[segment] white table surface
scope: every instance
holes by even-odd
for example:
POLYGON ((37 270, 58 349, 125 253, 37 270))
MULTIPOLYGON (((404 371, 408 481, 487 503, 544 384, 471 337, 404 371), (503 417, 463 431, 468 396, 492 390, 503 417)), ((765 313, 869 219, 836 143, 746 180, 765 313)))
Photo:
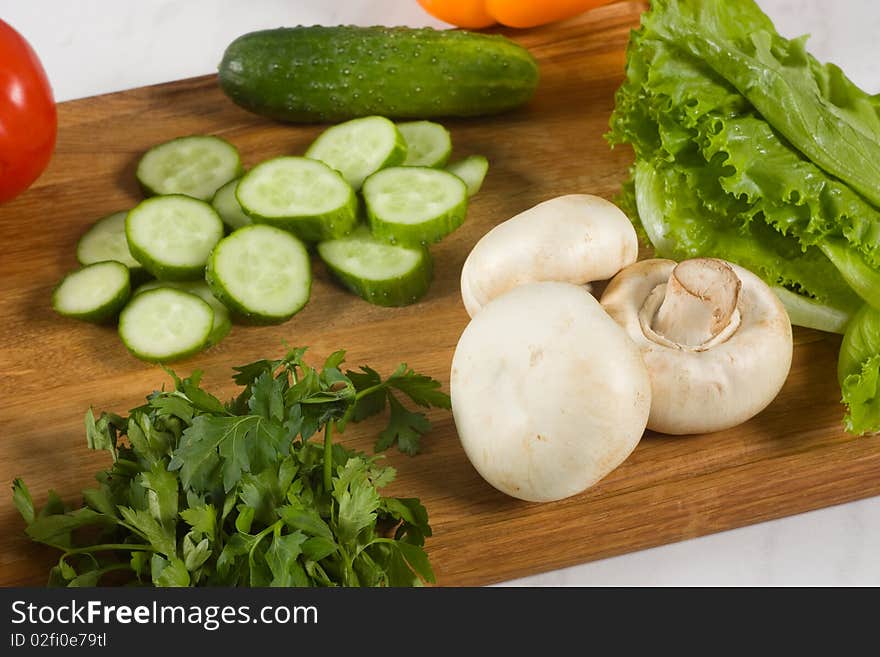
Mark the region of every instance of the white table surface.
MULTIPOLYGON (((17 28, 29 40, 42 59, 58 101, 66 100, 214 72, 225 46, 238 35, 254 29, 300 24, 330 24, 443 25, 424 14, 413 0, 107 0, 0 0, 0 17, 17 28)), ((517 580, 507 584, 567 586, 592 585, 764 585, 880 586, 880 498, 874 498, 517 580)), ((880 92, 880 9, 875 0, 758 0, 784 35, 813 34, 809 48, 819 59, 838 63, 858 83, 873 93, 880 92)))

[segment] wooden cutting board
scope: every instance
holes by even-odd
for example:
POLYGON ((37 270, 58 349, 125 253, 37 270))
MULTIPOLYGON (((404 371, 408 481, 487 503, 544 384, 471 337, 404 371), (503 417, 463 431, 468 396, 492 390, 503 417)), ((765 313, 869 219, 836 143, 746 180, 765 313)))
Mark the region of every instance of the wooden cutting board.
MULTIPOLYGON (((28 541, 8 490, 14 477, 22 476, 41 505, 50 486, 72 503, 109 462, 106 454, 87 450, 81 421, 88 406, 123 413, 170 380, 161 370, 130 357, 111 327, 99 327, 60 318, 50 308, 50 291, 66 271, 75 267, 74 247, 79 236, 99 216, 132 206, 140 199, 133 172, 139 155, 157 142, 192 133, 219 134, 239 146, 246 167, 272 155, 301 154, 322 128, 278 125, 242 111, 225 98, 211 76, 60 104, 58 148, 50 168, 30 191, 0 209, 0 228, 6 237, 0 262, 0 483, 0 585, 42 585, 57 554, 28 541)), ((880 494, 880 438, 853 439, 842 432, 835 371, 839 337, 798 329, 791 376, 776 401, 753 421, 729 431, 703 436, 671 437, 648 434, 625 463, 594 488, 574 498, 544 505, 524 503, 501 495, 478 477, 460 448, 450 413, 431 413, 435 427, 418 457, 387 453, 399 476, 388 493, 420 497, 430 512, 434 535, 427 545, 440 585, 484 585, 874 495, 880 494)), ((534 101, 524 110, 496 118, 449 121, 456 157, 481 152, 492 164, 482 192, 473 199, 465 225, 435 248, 436 278, 425 300, 400 310, 374 307, 339 289, 318 264, 310 304, 287 324, 274 327, 237 326, 218 347, 174 366, 177 371, 205 370, 205 383, 223 398, 233 395, 230 366, 283 354, 282 342, 311 346, 316 360, 341 347, 349 351, 349 365, 368 364, 388 373, 400 360, 448 384, 451 355, 468 319, 459 299, 458 277, 469 248, 494 225, 543 200, 565 193, 584 192, 614 198, 632 157, 628 149, 609 150, 603 138, 623 71, 625 43, 645 4, 625 2, 607 6, 565 24, 512 34, 539 58, 543 79, 534 101)), ((368 451, 379 428, 376 422, 350 427, 342 438, 351 446, 368 451)))

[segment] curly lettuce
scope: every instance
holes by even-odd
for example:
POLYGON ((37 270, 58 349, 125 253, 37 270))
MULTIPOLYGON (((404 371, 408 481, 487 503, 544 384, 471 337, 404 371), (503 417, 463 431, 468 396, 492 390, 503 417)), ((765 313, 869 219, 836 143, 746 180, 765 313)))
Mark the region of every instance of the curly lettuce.
POLYGON ((848 431, 859 434, 869 432, 876 432, 880 422, 880 351, 880 311, 866 304, 849 323, 841 345, 838 363, 838 380, 849 411, 845 419, 845 424, 848 431))

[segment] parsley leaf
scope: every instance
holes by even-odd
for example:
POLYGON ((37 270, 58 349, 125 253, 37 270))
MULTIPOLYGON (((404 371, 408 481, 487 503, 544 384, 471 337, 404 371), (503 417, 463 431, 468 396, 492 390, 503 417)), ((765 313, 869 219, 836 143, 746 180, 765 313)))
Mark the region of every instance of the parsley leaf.
POLYGON ((208 536, 212 536, 216 533, 217 513, 216 508, 211 504, 206 504, 202 506, 192 506, 180 512, 181 518, 196 531, 208 536))
POLYGON ((440 390, 440 382, 427 376, 416 373, 405 364, 400 364, 384 382, 377 371, 362 365, 359 372, 349 370, 346 374, 357 391, 355 404, 348 417, 357 422, 380 413, 390 406, 390 418, 386 429, 381 432, 374 447, 375 451, 384 451, 396 443, 400 451, 413 456, 421 451, 420 437, 430 430, 431 425, 425 414, 409 412, 392 393, 392 389, 399 391, 419 406, 451 409, 451 398, 440 390))
POLYGON ((449 408, 448 399, 436 381, 401 365, 386 379, 369 366, 343 373, 344 351, 335 351, 317 369, 305 361, 306 348, 293 348, 280 360, 263 359, 234 368, 234 380, 243 388, 227 405, 201 387, 201 371, 182 379, 168 369, 175 389, 154 391, 125 417, 104 412, 97 419, 91 410, 85 416, 87 446, 111 452, 112 466, 96 475, 98 486, 83 492, 83 505, 68 510, 56 493, 49 491, 47 503, 38 510, 23 480, 14 480, 11 495, 32 539, 60 550, 61 556, 48 575, 50 585, 100 586, 106 574, 153 586, 402 586, 434 581, 423 543, 431 534, 427 513, 417 499, 383 497, 379 490, 394 479, 396 470, 331 440, 335 431, 388 410, 388 425, 379 435, 376 450, 397 444, 400 450, 414 455, 431 424, 425 414, 406 409, 401 398, 425 408, 449 408), (309 439, 323 434, 323 444, 309 439))
POLYGON ((27 524, 32 524, 35 518, 34 505, 28 489, 21 479, 15 479, 12 486, 13 492, 13 502, 17 509, 24 519, 27 524))
POLYGON ((250 472, 251 468, 260 469, 270 462, 281 451, 284 432, 282 427, 273 424, 260 415, 232 416, 199 415, 183 433, 180 446, 169 463, 169 469, 179 469, 183 485, 197 490, 210 491, 215 484, 214 473, 218 468, 222 474, 223 489, 228 492, 240 481, 243 472, 250 472))
POLYGON ((427 376, 419 374, 408 368, 406 364, 401 364, 387 380, 388 385, 402 392, 418 405, 425 407, 434 407, 446 409, 451 409, 451 398, 440 390, 441 386, 440 382, 427 376))
POLYGON ((375 523, 380 502, 380 497, 376 488, 368 479, 364 460, 359 458, 350 458, 340 471, 338 477, 334 483, 333 496, 338 504, 338 510, 336 522, 336 530, 340 541, 344 543, 353 541, 361 530, 375 523))
POLYGON ((358 422, 384 411, 386 405, 387 393, 385 388, 382 384, 381 376, 372 368, 365 366, 361 366, 361 372, 347 371, 347 375, 354 385, 359 394, 363 395, 356 402, 352 415, 352 421, 358 422))
POLYGON ((381 432, 375 446, 375 451, 382 451, 397 443, 399 450, 407 454, 412 455, 418 454, 421 448, 420 443, 421 435, 430 430, 430 423, 424 414, 408 411, 389 391, 387 395, 391 413, 389 423, 386 429, 381 432))
POLYGON ((249 408, 252 414, 259 415, 268 420, 281 421, 284 417, 284 402, 282 385, 275 379, 269 370, 256 377, 251 386, 252 394, 248 403, 249 408))
POLYGON ((299 560, 302 551, 302 547, 308 538, 303 533, 298 532, 282 535, 277 530, 269 548, 266 552, 266 560, 273 577, 269 586, 309 586, 308 576, 299 560))

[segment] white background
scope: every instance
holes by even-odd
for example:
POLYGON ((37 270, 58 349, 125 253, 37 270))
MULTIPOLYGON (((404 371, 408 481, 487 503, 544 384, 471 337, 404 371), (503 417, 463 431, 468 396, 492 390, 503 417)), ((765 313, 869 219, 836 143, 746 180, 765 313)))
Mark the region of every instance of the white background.
MULTIPOLYGON (((442 26, 423 13, 413 0, 0 0, 0 17, 18 29, 37 50, 50 77, 57 100, 61 101, 214 72, 226 45, 238 35, 254 29, 301 24, 369 24, 442 26)), ((880 498, 876 498, 519 580, 512 584, 558 585, 880 585, 880 498)), ((835 61, 858 83, 873 93, 880 92, 880 5, 874 0, 758 0, 785 36, 811 33, 810 50, 821 60, 835 61)))

